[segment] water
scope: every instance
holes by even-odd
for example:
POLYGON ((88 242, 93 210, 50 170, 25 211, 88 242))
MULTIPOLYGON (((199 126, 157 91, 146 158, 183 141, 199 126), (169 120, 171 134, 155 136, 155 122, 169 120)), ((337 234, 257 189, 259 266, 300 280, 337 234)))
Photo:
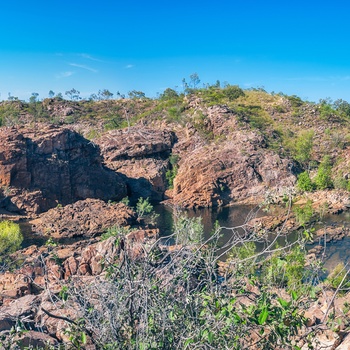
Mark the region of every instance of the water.
MULTIPOLYGON (((204 228, 204 237, 208 238, 213 229, 216 220, 221 227, 226 227, 223 231, 223 236, 219 242, 223 246, 228 240, 232 234, 232 230, 227 228, 241 226, 254 217, 260 217, 268 215, 272 215, 275 213, 267 213, 257 207, 249 206, 233 206, 222 208, 209 208, 193 210, 185 210, 184 212, 190 217, 202 217, 202 221, 204 228)), ((330 272, 338 263, 350 263, 350 237, 346 237, 339 241, 335 241, 327 244, 323 252, 324 267, 330 272)), ((170 235, 173 231, 173 216, 174 210, 170 207, 162 205, 156 205, 154 209, 159 214, 158 225, 162 236, 170 235)), ((337 215, 328 214, 323 217, 321 222, 317 223, 315 227, 317 229, 326 226, 336 227, 341 226, 350 228, 350 210, 337 215)), ((299 237, 302 232, 293 232, 286 235, 279 236, 275 243, 280 246, 284 246, 288 243, 295 242, 299 237)), ((262 251, 269 242, 262 242, 257 244, 257 250, 262 251)), ((275 234, 269 234, 268 241, 270 242, 275 239, 275 234)), ((308 244, 307 249, 313 248, 316 244, 308 244)), ((317 244, 323 244, 322 239, 317 244)))
MULTIPOLYGON (((204 237, 209 238, 216 221, 219 223, 220 227, 226 227, 222 230, 223 235, 218 242, 221 247, 228 241, 232 234, 232 230, 228 229, 242 225, 254 217, 260 217, 268 215, 273 215, 274 213, 267 213, 255 206, 241 206, 235 206, 220 208, 210 208, 186 210, 183 211, 190 217, 201 217, 204 228, 204 237)), ((350 237, 346 237, 340 241, 328 243, 324 252, 324 258, 325 268, 330 271, 340 262, 345 264, 350 262, 350 237)), ((163 237, 173 234, 174 210, 172 207, 158 204, 154 206, 154 210, 159 216, 157 220, 157 225, 163 237)), ((327 214, 322 219, 322 223, 317 223, 316 228, 319 228, 325 225, 335 227, 339 226, 350 227, 350 210, 339 215, 333 215, 327 214)), ((48 238, 32 233, 31 226, 28 222, 19 222, 24 236, 23 247, 27 247, 33 244, 39 245, 43 245, 48 238)), ((281 235, 276 242, 279 246, 283 246, 288 242, 294 242, 298 237, 299 233, 295 232, 287 235, 288 236, 281 235)), ((73 239, 69 238, 59 241, 60 244, 71 244, 84 238, 77 238, 73 239)), ((257 245, 257 248, 260 252, 266 246, 267 242, 263 242, 257 245)), ((270 242, 276 237, 272 234, 268 238, 270 242)), ((313 248, 312 244, 307 248, 313 248)), ((319 243, 323 245, 322 239, 319 243)))

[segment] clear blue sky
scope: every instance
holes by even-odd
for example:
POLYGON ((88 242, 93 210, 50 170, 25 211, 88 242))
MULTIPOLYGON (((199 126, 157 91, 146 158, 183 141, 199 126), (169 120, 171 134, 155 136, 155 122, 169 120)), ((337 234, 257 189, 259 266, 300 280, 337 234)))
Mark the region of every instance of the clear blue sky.
POLYGON ((194 1, 122 1, 117 0, 83 1, 21 1, 12 0, 1 3, 0 40, 0 91, 2 100, 7 98, 8 92, 22 99, 28 99, 32 92, 38 92, 41 98, 47 97, 49 90, 62 93, 75 87, 85 98, 101 89, 108 89, 112 92, 126 93, 131 90, 142 90, 150 97, 154 97, 168 87, 182 89, 181 81, 194 72, 198 73, 202 83, 213 83, 217 80, 239 85, 243 88, 263 87, 268 91, 283 92, 314 101, 327 97, 344 99, 350 102, 350 28, 349 24, 350 2, 342 1, 317 1, 297 0, 292 2, 240 0, 194 1))

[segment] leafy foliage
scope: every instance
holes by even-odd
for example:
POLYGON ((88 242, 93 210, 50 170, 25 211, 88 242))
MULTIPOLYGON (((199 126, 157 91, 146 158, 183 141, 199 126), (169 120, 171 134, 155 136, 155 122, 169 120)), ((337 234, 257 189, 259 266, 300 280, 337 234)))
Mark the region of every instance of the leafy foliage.
POLYGON ((313 191, 313 190, 315 187, 313 183, 310 178, 309 173, 306 171, 298 175, 297 186, 298 189, 302 191, 313 191))
POLYGON ((295 141, 294 150, 295 159, 300 162, 304 164, 306 164, 310 161, 311 157, 311 153, 313 148, 313 143, 314 133, 313 129, 308 131, 304 131, 300 132, 300 133, 295 141))
POLYGON ((145 214, 146 215, 149 214, 152 212, 153 208, 152 204, 149 202, 149 198, 144 198, 140 197, 136 205, 136 212, 138 216, 138 217, 143 218, 145 214))
POLYGON ((172 189, 174 180, 177 174, 178 168, 178 164, 179 156, 175 154, 171 154, 169 158, 170 167, 167 171, 165 175, 166 175, 167 185, 168 183, 168 188, 172 189))
POLYGON ((306 204, 300 206, 296 206, 293 210, 296 216, 296 218, 299 224, 303 226, 305 226, 311 219, 314 213, 312 206, 312 202, 309 198, 306 203, 306 204))
POLYGON ((314 180, 315 182, 316 187, 321 190, 334 187, 333 186, 333 184, 331 176, 332 172, 332 166, 331 161, 329 156, 324 156, 324 157, 318 169, 317 174, 314 180))
POLYGON ((2 221, 0 224, 0 259, 2 260, 6 255, 14 252, 20 248, 23 238, 19 225, 10 221, 2 221))
MULTIPOLYGON (((78 304, 82 321, 71 335, 72 339, 82 341, 81 334, 92 334, 96 346, 102 349, 188 349, 192 348, 241 349, 252 345, 261 349, 273 349, 277 346, 289 349, 290 340, 304 324, 305 320, 302 314, 295 289, 297 284, 301 284, 304 277, 305 262, 303 249, 296 248, 290 252, 278 254, 278 260, 284 261, 283 270, 277 271, 292 291, 290 299, 283 299, 272 290, 264 272, 249 276, 238 271, 229 263, 222 272, 218 272, 216 245, 210 245, 221 235, 218 227, 208 241, 203 242, 203 228, 199 219, 179 216, 175 224, 174 233, 174 242, 183 243, 174 250, 159 250, 156 245, 145 245, 140 249, 137 258, 131 256, 131 248, 122 250, 121 260, 109 261, 108 278, 97 278, 89 284, 71 284, 67 301, 78 304), (253 291, 248 285, 254 285, 259 287, 260 292, 253 291), (249 336, 253 333, 257 335, 257 339, 253 340, 249 336)), ((256 261, 253 244, 233 250, 232 258, 240 261, 243 267, 245 259, 256 261)), ((276 264, 270 259, 263 258, 258 264, 248 264, 263 271, 276 269, 276 264)), ((234 247, 239 241, 231 241, 234 247)))

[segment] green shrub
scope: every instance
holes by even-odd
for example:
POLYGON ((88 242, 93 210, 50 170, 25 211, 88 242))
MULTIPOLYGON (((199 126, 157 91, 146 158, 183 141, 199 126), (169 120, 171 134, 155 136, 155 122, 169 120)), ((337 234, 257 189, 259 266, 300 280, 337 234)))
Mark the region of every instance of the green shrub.
POLYGON ((306 251, 297 246, 288 252, 283 251, 274 253, 262 266, 262 270, 261 277, 267 284, 278 287, 287 287, 288 290, 293 291, 300 291, 303 284, 303 278, 307 276, 307 271, 305 267, 306 259, 306 251))
POLYGON ((318 169, 317 174, 314 180, 316 187, 316 188, 321 190, 334 187, 333 186, 333 184, 331 176, 332 165, 329 156, 325 156, 320 164, 319 168, 318 169))
POLYGON ((6 255, 14 252, 20 248, 23 238, 19 225, 10 221, 2 221, 0 224, 0 258, 6 255))
POLYGON ((127 206, 129 206, 130 202, 129 197, 125 196, 127 197, 122 198, 120 202, 127 206))
POLYGON ((334 178, 333 184, 335 188, 339 189, 343 189, 348 190, 350 189, 350 182, 340 174, 334 178))
POLYGON ((174 219, 174 229, 175 239, 177 244, 185 245, 189 244, 198 243, 202 241, 204 230, 201 217, 194 218, 190 218, 185 215, 181 215, 174 219))
POLYGON ((140 197, 136 205, 136 212, 138 216, 138 217, 143 218, 145 214, 146 215, 149 214, 152 212, 153 208, 152 204, 149 202, 149 198, 143 199, 145 198, 140 197))
POLYGON ((295 95, 291 95, 293 96, 286 96, 286 97, 290 102, 293 108, 298 108, 304 104, 303 100, 299 97, 295 95))
POLYGON ((339 263, 328 276, 325 282, 327 286, 328 285, 335 289, 339 287, 344 288, 349 288, 350 286, 350 278, 347 276, 345 277, 347 274, 347 271, 343 263, 339 263))
POLYGON ((173 99, 177 99, 179 97, 178 93, 174 90, 170 88, 168 88, 160 95, 159 99, 165 101, 173 99))
POLYGON ((320 114, 320 118, 323 120, 327 120, 328 119, 334 115, 336 114, 336 112, 330 105, 326 104, 321 104, 319 107, 320 114))
POLYGON ((124 236, 132 231, 127 227, 120 226, 118 225, 114 225, 106 230, 106 232, 101 235, 101 240, 106 240, 111 237, 117 237, 124 236))
POLYGON ((314 185, 311 180, 308 172, 306 171, 300 174, 299 174, 297 182, 297 188, 302 191, 313 191, 314 187, 314 185))
POLYGON ((312 206, 312 202, 309 198, 309 200, 307 200, 306 204, 302 206, 298 206, 293 209, 294 212, 296 216, 297 221, 301 226, 305 226, 308 222, 309 223, 314 213, 313 210, 312 206))
POLYGON ((178 168, 178 164, 179 156, 176 154, 171 154, 169 157, 170 169, 168 169, 165 175, 166 175, 166 177, 168 188, 172 189, 174 180, 177 174, 178 168))
POLYGON ((227 97, 229 101, 232 101, 240 97, 245 95, 243 90, 236 85, 230 86, 232 85, 228 85, 227 87, 223 89, 223 94, 227 97))
POLYGON ((294 155, 296 160, 304 164, 308 163, 310 161, 311 157, 311 153, 313 148, 313 145, 314 131, 312 130, 308 131, 303 131, 300 133, 295 141, 295 144, 291 147, 294 148, 294 155))

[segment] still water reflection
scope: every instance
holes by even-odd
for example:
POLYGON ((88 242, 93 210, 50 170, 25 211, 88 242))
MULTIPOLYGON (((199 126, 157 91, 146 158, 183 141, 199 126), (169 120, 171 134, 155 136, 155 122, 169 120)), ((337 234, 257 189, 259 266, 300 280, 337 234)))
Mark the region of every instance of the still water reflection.
MULTIPOLYGON (((189 217, 202 217, 202 222, 204 226, 205 237, 208 238, 213 228, 216 221, 218 221, 221 227, 235 227, 241 225, 255 217, 260 217, 274 214, 268 214, 258 207, 248 206, 232 206, 223 208, 209 208, 185 211, 189 217)), ((324 266, 329 272, 339 263, 350 263, 350 237, 346 237, 340 241, 327 243, 323 252, 324 266)), ((155 211, 159 214, 158 223, 162 235, 165 236, 172 234, 173 222, 173 208, 162 205, 155 206, 155 211)), ((320 228, 326 226, 341 226, 350 228, 350 212, 348 211, 338 215, 326 215, 322 218, 322 222, 316 223, 316 228, 320 228)), ((278 238, 277 243, 279 246, 283 246, 288 242, 294 242, 302 232, 295 232, 283 237, 283 235, 278 238)), ((232 231, 228 229, 224 229, 222 238, 220 243, 223 245, 232 235, 232 231)), ((318 244, 324 245, 324 242, 321 240, 315 244, 306 246, 309 249, 318 244)), ((257 249, 261 251, 265 246, 266 243, 257 244, 257 249)), ((268 239, 271 241, 275 238, 274 235, 270 235, 268 239)))

